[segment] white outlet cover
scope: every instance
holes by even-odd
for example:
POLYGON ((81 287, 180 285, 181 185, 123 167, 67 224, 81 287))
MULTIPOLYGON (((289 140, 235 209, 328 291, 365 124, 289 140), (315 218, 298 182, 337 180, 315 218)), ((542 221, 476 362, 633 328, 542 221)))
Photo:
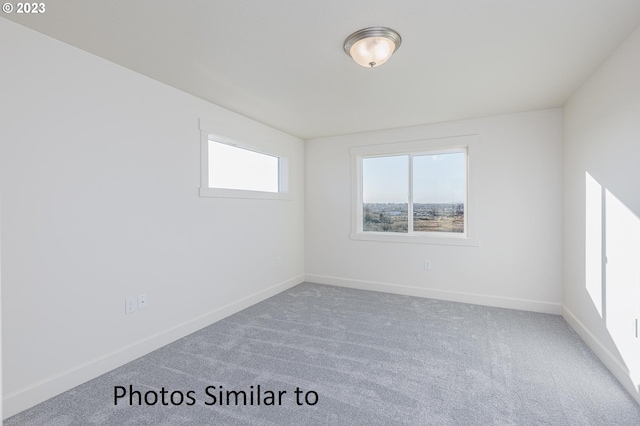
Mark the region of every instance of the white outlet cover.
POLYGON ((136 298, 127 298, 125 301, 125 314, 129 314, 134 312, 138 309, 137 306, 138 303, 136 298))
POLYGON ((146 294, 142 294, 138 296, 137 301, 137 309, 140 310, 146 308, 148 304, 147 296, 146 294))

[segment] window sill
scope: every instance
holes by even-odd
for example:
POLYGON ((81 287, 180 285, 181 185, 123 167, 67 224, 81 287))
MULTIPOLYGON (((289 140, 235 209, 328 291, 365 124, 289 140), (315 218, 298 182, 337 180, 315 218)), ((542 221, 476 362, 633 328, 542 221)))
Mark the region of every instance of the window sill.
POLYGON ((443 237, 434 236, 412 235, 396 233, 362 232, 364 233, 351 233, 349 237, 353 240, 366 241, 389 242, 401 243, 424 244, 438 245, 461 246, 480 247, 480 240, 476 238, 471 238, 460 236, 441 236, 443 237))
POLYGON ((247 199, 259 199, 282 200, 290 200, 291 198, 290 193, 278 192, 279 193, 271 192, 252 191, 244 190, 223 189, 217 188, 200 188, 200 196, 203 197, 226 198, 247 199))

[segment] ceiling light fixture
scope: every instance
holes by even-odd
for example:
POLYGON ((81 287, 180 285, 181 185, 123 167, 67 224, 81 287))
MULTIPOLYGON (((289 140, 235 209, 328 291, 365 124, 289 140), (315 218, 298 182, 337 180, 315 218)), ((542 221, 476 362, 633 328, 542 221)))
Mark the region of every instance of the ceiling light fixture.
POLYGON ((400 35, 394 30, 384 27, 369 27, 355 32, 347 38, 344 44, 344 49, 347 54, 353 58, 355 62, 362 66, 371 68, 379 66, 385 63, 400 46, 402 40, 400 35))

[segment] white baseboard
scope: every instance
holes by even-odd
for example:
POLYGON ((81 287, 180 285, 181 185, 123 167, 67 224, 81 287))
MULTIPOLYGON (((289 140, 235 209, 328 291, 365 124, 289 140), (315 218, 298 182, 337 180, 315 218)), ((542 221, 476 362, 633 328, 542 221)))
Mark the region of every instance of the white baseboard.
POLYGON ((555 314, 558 315, 562 314, 562 304, 557 303, 506 297, 426 288, 369 281, 349 279, 336 277, 308 274, 305 281, 317 283, 357 289, 375 291, 458 302, 488 306, 545 313, 555 314))
POLYGON ((629 371, 607 347, 598 340, 576 316, 564 305, 562 315, 567 322, 575 331, 616 378, 640 405, 640 393, 639 384, 635 383, 629 371))
POLYGON ((3 416, 7 418, 101 375, 207 326, 303 282, 305 277, 300 275, 260 291, 161 332, 81 365, 40 382, 32 386, 4 396, 3 405, 3 416))

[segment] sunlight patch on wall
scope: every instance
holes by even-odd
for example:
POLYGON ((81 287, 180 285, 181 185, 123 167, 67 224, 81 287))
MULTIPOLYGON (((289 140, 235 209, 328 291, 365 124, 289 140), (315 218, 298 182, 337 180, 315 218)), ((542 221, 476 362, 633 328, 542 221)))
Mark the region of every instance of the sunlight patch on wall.
POLYGON ((636 375, 640 373, 640 340, 637 336, 636 322, 640 315, 640 218, 608 190, 605 190, 605 211, 606 279, 605 283, 606 293, 606 322, 607 328, 625 362, 630 372, 636 375))
POLYGON ((587 172, 585 172, 586 197, 585 206, 585 278, 586 288, 599 315, 603 318, 603 277, 602 273, 603 269, 602 236, 603 232, 602 213, 603 209, 602 202, 602 186, 587 172))
POLYGON ((592 301, 628 371, 631 379, 636 386, 640 385, 640 332, 638 329, 640 318, 640 218, 607 188, 586 171, 585 179, 585 287, 592 301))

